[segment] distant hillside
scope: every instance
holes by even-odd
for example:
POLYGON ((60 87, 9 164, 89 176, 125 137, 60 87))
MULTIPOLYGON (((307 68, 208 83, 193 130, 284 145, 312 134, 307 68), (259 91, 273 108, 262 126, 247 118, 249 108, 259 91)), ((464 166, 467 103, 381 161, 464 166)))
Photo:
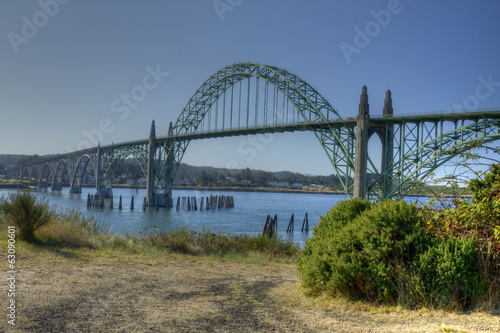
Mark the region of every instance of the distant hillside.
MULTIPOLYGON (((219 168, 207 166, 192 166, 181 162, 176 175, 176 179, 186 179, 203 186, 225 186, 237 183, 244 183, 248 187, 250 183, 255 186, 265 186, 270 181, 274 181, 287 182, 291 185, 295 183, 300 183, 304 185, 309 185, 313 184, 329 186, 333 188, 339 186, 340 182, 338 178, 334 175, 326 176, 316 176, 304 175, 287 171, 271 172, 259 170, 252 170, 248 168, 242 169, 235 169, 219 168)), ((121 178, 124 183, 126 178, 139 179, 145 176, 141 168, 135 159, 127 159, 116 171, 116 176, 121 178)), ((18 163, 50 157, 51 155, 42 156, 32 155, 0 154, 0 166, 6 169, 16 166, 18 163)))
POLYGON ((6 169, 16 166, 20 159, 26 158, 30 155, 10 154, 0 154, 0 165, 1 165, 6 169))

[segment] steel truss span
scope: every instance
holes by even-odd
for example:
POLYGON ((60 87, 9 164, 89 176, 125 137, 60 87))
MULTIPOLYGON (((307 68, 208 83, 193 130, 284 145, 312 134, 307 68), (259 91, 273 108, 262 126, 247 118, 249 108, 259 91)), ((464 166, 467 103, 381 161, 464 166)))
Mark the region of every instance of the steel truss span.
POLYGON ((127 158, 132 157, 138 161, 147 180, 148 186, 146 204, 170 206, 172 185, 177 170, 191 140, 266 133, 302 131, 310 131, 314 133, 324 150, 332 166, 332 171, 340 180, 343 190, 349 197, 354 196, 388 198, 401 197, 407 193, 409 184, 419 181, 458 154, 470 143, 486 143, 500 139, 500 109, 458 111, 407 115, 393 115, 391 93, 387 91, 383 116, 369 116, 367 88, 363 86, 357 118, 342 119, 334 108, 309 84, 295 75, 281 68, 254 63, 237 63, 221 69, 205 81, 189 100, 174 124, 170 124, 167 136, 157 137, 154 120, 152 126, 149 140, 140 140, 93 148, 55 156, 47 159, 25 164, 7 171, 11 177, 28 180, 43 188, 51 184, 53 189, 59 190, 64 182, 69 182, 72 193, 80 193, 84 175, 93 174, 96 178, 96 192, 112 194, 112 179, 118 166, 127 158), (382 142, 381 165, 377 167, 367 155, 367 141, 376 133, 382 142))
POLYGON ((333 167, 334 172, 340 180, 345 191, 350 192, 352 185, 351 180, 354 169, 353 157, 354 147, 354 127, 346 125, 333 107, 314 88, 294 74, 280 68, 253 63, 238 63, 222 69, 206 80, 190 99, 173 127, 172 135, 186 140, 176 140, 173 147, 165 147, 167 152, 173 149, 175 153, 171 183, 190 141, 198 136, 209 137, 212 132, 214 137, 229 135, 241 135, 280 131, 309 130, 314 133, 324 149, 333 167))

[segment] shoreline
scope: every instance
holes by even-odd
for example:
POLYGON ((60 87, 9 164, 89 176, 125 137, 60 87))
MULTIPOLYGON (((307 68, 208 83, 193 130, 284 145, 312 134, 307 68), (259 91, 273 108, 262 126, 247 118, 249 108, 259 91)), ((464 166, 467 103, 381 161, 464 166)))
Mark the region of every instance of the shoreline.
MULTIPOLYGON (((278 188, 254 187, 233 187, 229 186, 217 187, 191 186, 173 186, 173 190, 187 190, 210 191, 221 191, 244 192, 279 193, 290 193, 313 194, 343 195, 347 195, 341 191, 333 191, 317 189, 313 190, 278 188)), ((16 183, 0 183, 0 190, 5 189, 25 189, 31 186, 21 182, 16 183)), ((416 194, 408 193, 406 197, 431 197, 431 194, 416 194)), ((127 189, 134 188, 131 186, 122 184, 113 185, 113 188, 123 188, 127 189)), ((440 196, 447 198, 453 198, 454 194, 443 194, 440 196)), ((469 194, 463 194, 458 197, 467 198, 473 197, 469 194)), ((96 185, 81 185, 85 188, 94 188, 96 185)), ((146 189, 146 186, 139 186, 138 189, 146 189)), ((65 188, 70 186, 65 184, 65 188)))
POLYGON ((316 194, 320 194, 345 195, 344 192, 337 191, 333 191, 315 190, 313 191, 296 189, 274 188, 267 188, 259 187, 255 188, 249 187, 250 188, 242 187, 215 187, 181 186, 173 186, 173 190, 185 190, 214 191, 223 191, 246 192, 259 192, 282 193, 297 193, 316 194))
MULTIPOLYGON (((223 191, 246 192, 260 192, 283 193, 298 193, 321 194, 337 194, 341 195, 346 193, 339 191, 311 190, 289 189, 282 188, 248 187, 233 187, 229 186, 223 187, 213 187, 191 186, 173 186, 173 190, 188 190, 211 191, 223 191)), ((29 185, 22 183, 0 183, 0 189, 14 189, 18 188, 22 189, 31 187, 29 185)), ((132 186, 120 184, 116 184, 118 185, 113 185, 113 188, 123 188, 128 189, 133 188, 132 186)), ((96 185, 82 185, 83 188, 94 188, 96 185)), ((146 189, 146 186, 139 186, 138 189, 146 189)))

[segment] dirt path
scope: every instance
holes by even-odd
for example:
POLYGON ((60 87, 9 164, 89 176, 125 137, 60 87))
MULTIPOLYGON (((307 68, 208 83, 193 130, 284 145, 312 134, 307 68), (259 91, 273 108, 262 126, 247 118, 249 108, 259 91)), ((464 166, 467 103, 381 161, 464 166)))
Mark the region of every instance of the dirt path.
MULTIPOLYGON (((500 317, 482 314, 461 315, 438 315, 407 312, 371 314, 367 312, 326 309, 316 301, 296 293, 298 278, 294 265, 276 264, 252 264, 214 258, 179 255, 146 256, 139 254, 82 250, 68 252, 28 249, 19 257, 18 290, 18 320, 15 328, 2 324, 8 331, 21 332, 463 332, 500 332, 500 317)), ((2 277, 2 288, 7 286, 2 277)), ((7 303, 2 300, 2 309, 7 303)))

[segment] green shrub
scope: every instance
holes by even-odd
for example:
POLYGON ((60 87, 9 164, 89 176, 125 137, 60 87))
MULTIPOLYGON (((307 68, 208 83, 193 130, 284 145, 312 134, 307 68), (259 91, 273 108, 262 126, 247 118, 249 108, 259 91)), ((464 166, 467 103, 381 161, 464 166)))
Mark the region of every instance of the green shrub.
POLYGON ((349 293, 351 288, 344 288, 352 279, 350 266, 356 261, 356 257, 350 257, 351 251, 348 249, 354 246, 355 241, 354 236, 348 229, 354 219, 373 205, 367 200, 356 198, 351 200, 341 201, 326 214, 326 216, 321 216, 319 221, 313 230, 313 237, 307 240, 305 246, 298 259, 299 270, 305 286, 310 288, 313 294, 333 287, 337 292, 349 293), (342 260, 338 257, 343 257, 342 260))
POLYGON ((305 285, 313 292, 328 291, 350 297, 385 302, 396 302, 407 290, 401 286, 404 279, 405 265, 421 252, 424 242, 421 218, 415 205, 399 201, 386 201, 376 206, 360 199, 355 199, 339 204, 328 213, 326 218, 322 218, 299 258, 299 270, 305 285))
POLYGON ((357 285, 356 293, 366 299, 390 303, 407 298, 408 291, 402 282, 406 280, 406 264, 421 252, 426 242, 422 226, 422 222, 415 204, 409 204, 403 201, 385 201, 369 210, 355 220, 353 231, 357 233, 356 241, 359 245, 355 251, 359 261, 358 273, 353 277, 357 285))
POLYGON ((5 223, 12 223, 18 230, 17 234, 20 240, 32 242, 36 240, 34 232, 39 228, 49 223, 54 216, 54 209, 48 206, 48 200, 44 199, 37 199, 35 195, 27 191, 22 192, 8 193, 8 199, 2 197, 0 200, 0 212, 4 217, 5 223))
POLYGON ((418 302, 426 306, 437 307, 460 307, 469 306, 473 301, 477 301, 484 291, 484 285, 480 278, 478 270, 478 256, 473 241, 460 238, 442 238, 437 241, 416 259, 415 263, 416 271, 412 279, 412 284, 414 287, 414 295, 418 302))

